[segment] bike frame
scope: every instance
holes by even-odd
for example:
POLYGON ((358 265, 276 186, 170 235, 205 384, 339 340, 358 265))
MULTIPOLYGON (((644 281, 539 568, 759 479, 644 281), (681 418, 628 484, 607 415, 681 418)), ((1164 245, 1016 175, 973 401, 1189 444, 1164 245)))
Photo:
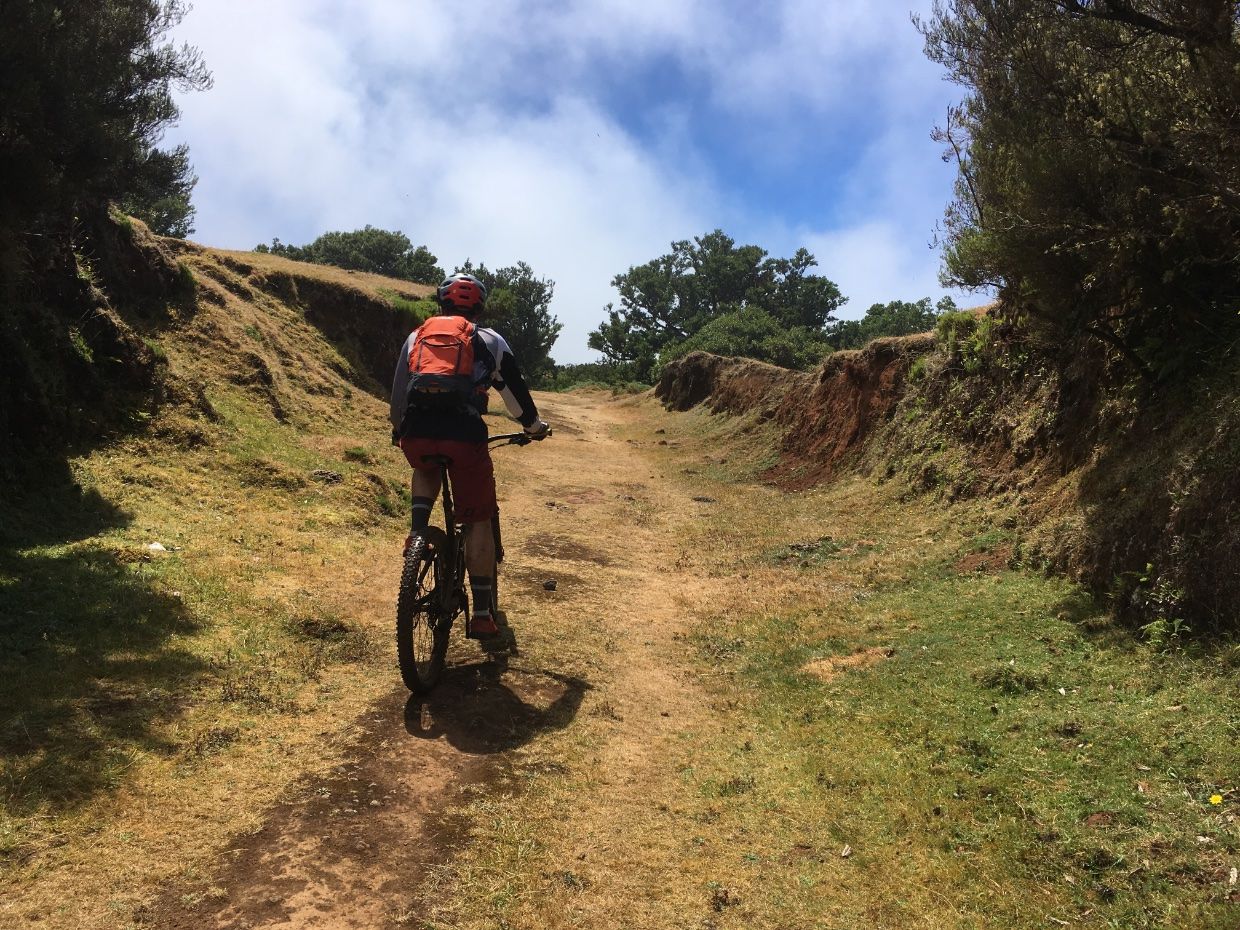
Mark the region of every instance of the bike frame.
MULTIPOLYGON (((437 586, 443 581, 444 613, 446 617, 454 614, 450 599, 464 593, 464 582, 466 575, 464 525, 456 523, 448 464, 439 457, 447 549, 451 555, 452 579, 437 579, 437 586)), ((526 445, 535 440, 524 433, 509 433, 488 438, 488 445, 526 445)), ((495 542, 497 565, 503 561, 503 551, 498 508, 496 514, 491 520, 495 542)))

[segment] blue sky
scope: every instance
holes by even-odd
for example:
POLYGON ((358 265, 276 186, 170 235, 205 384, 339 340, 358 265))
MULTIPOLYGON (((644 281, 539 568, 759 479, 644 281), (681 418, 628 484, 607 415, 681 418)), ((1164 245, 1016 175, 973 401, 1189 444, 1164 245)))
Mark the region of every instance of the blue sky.
POLYGON ((566 324, 553 355, 562 363, 589 360, 586 335, 602 319, 613 275, 665 252, 670 242, 721 227, 733 237, 784 256, 805 245, 850 300, 842 316, 860 316, 872 302, 940 295, 937 253, 928 248, 954 176, 928 135, 956 94, 924 56, 909 13, 928 11, 930 0, 775 0, 762 4, 714 0, 479 0, 475 2, 280 0, 202 0, 178 29, 178 38, 199 46, 215 76, 215 89, 181 99, 183 118, 168 139, 189 143, 199 177, 197 241, 243 249, 276 237, 299 245, 330 229, 395 228, 428 245, 447 269, 469 257, 495 267, 523 260, 557 283, 553 312, 566 324))

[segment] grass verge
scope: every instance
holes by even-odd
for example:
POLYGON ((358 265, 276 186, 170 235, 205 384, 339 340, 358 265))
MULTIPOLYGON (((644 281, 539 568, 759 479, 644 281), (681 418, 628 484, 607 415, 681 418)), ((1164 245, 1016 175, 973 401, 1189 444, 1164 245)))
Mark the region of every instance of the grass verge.
MULTIPOLYGON (((701 715, 684 705, 657 757, 618 776, 606 768, 606 747, 625 738, 619 693, 603 680, 580 725, 556 738, 557 777, 525 781, 519 793, 483 792, 460 811, 475 827, 472 841, 440 873, 446 901, 425 927, 615 926, 897 928, 1234 927, 1238 912, 1240 677, 1233 650, 1159 651, 1120 628, 1069 582, 1014 567, 1003 527, 1010 515, 978 502, 946 507, 896 486, 852 478, 806 494, 784 495, 751 482, 770 449, 760 426, 702 414, 669 415, 640 400, 617 435, 642 450, 679 505, 678 513, 647 512, 636 528, 666 527, 667 539, 642 542, 655 566, 690 593, 682 634, 661 657, 694 684, 701 715)), ((605 634, 584 629, 572 646, 606 649, 605 634)))

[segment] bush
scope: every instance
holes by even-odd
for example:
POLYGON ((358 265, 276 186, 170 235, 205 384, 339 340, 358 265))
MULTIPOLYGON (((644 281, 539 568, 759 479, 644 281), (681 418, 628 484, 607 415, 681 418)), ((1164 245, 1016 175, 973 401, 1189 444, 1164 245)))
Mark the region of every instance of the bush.
MULTIPOLYGON (((757 245, 739 245, 719 228, 702 237, 672 243, 672 251, 615 277, 612 282, 620 296, 620 306, 607 305, 607 319, 589 335, 589 347, 603 354, 607 361, 631 366, 638 380, 652 381, 657 365, 683 353, 677 346, 720 318, 738 313, 760 312, 764 318, 773 318, 786 328, 819 335, 846 301, 836 285, 825 277, 808 273, 818 264, 814 256, 802 247, 789 258, 773 258, 757 245)), ((732 341, 745 347, 736 355, 757 352, 763 340, 723 334, 722 330, 739 325, 735 320, 721 323, 711 338, 722 344, 732 341)), ((780 356, 791 358, 793 354, 780 350, 780 356)))
POLYGON ((295 260, 367 272, 423 284, 439 284, 446 275, 435 257, 424 244, 415 248, 403 232, 383 230, 367 225, 362 229, 349 232, 339 231, 326 232, 304 247, 282 243, 277 237, 268 245, 259 244, 254 251, 279 255, 295 260))
POLYGON ((807 370, 819 364, 832 350, 823 332, 804 326, 787 326, 765 311, 757 309, 744 309, 726 314, 708 323, 688 339, 668 347, 659 357, 660 366, 694 351, 703 351, 722 356, 749 358, 796 370, 807 370))
POLYGON ((884 304, 873 304, 862 319, 841 321, 833 325, 829 330, 828 340, 835 349, 858 349, 876 338, 911 335, 930 331, 941 314, 956 311, 955 302, 949 297, 942 298, 935 306, 927 296, 916 302, 894 301, 884 304))
POLYGON ((998 287, 1005 306, 1043 346, 1058 353, 1086 336, 1102 340, 1146 377, 1199 369, 1202 358, 1223 358, 1236 334, 1240 281, 1240 151, 1235 144, 1235 115, 1240 104, 1240 55, 1235 2, 1219 0, 1190 3, 985 0, 944 0, 922 27, 930 54, 967 93, 938 135, 959 165, 956 196, 946 215, 945 279, 962 287, 998 287))
POLYGON ((594 387, 610 389, 617 388, 623 389, 626 385, 638 383, 633 377, 632 367, 604 362, 556 365, 553 371, 540 387, 547 390, 564 391, 586 387, 594 387))
POLYGON ((111 201, 126 204, 159 232, 187 232, 192 214, 188 193, 195 183, 184 146, 165 152, 157 147, 164 131, 179 115, 172 90, 206 89, 211 79, 196 49, 163 41, 188 10, 183 0, 139 0, 67 5, 59 0, 29 0, 6 6, 0 37, 0 173, 0 246, 14 247, 18 233, 34 233, 57 242, 69 236, 75 217, 103 212, 111 201))
POLYGON ((995 321, 993 317, 968 311, 946 313, 939 317, 935 327, 936 338, 944 347, 950 364, 963 368, 966 373, 973 374, 981 370, 994 350, 993 340, 995 321))

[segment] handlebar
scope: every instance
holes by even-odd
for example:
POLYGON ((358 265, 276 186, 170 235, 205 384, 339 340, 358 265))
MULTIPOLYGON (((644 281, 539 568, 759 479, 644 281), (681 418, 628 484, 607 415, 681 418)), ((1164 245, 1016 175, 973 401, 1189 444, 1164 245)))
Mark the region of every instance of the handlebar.
POLYGON ((546 432, 537 440, 523 432, 504 434, 489 437, 488 444, 509 445, 514 445, 523 446, 535 441, 541 441, 541 439, 552 435, 552 429, 548 428, 546 432))

